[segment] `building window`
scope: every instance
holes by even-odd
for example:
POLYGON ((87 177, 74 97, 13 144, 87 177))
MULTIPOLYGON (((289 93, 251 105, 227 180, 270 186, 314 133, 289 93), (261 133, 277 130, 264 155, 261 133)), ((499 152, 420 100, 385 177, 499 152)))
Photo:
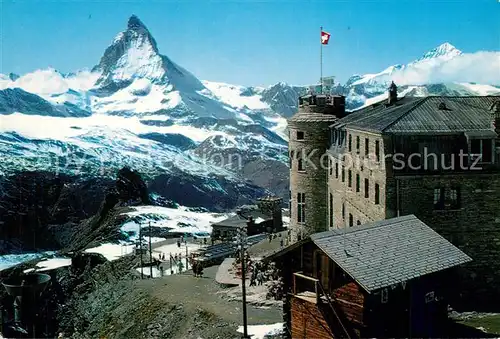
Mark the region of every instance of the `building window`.
POLYGON ((297 196, 297 221, 300 223, 304 223, 305 221, 305 193, 298 193, 297 196))
POLYGON ((365 178, 365 198, 369 198, 369 179, 367 178, 365 178))
POLYGON ((302 131, 297 131, 296 138, 298 140, 304 140, 304 132, 302 131))
POLYGON ((381 303, 387 303, 388 301, 388 290, 389 289, 386 288, 382 289, 381 294, 381 303))
POLYGON ((368 158, 369 152, 369 139, 367 138, 365 138, 365 156, 367 156, 368 158))
POLYGON ((450 189, 450 208, 453 209, 458 209, 461 207, 460 204, 460 189, 459 187, 455 187, 450 189))
POLYGON ((471 160, 473 161, 479 156, 481 157, 479 161, 481 163, 491 163, 492 161, 492 142, 494 142, 490 139, 474 139, 472 140, 471 141, 471 160))
POLYGON ((440 210, 444 209, 444 188, 435 188, 434 191, 434 202, 433 200, 435 210, 440 210))
POLYGON ((360 192, 360 175, 358 174, 356 174, 356 192, 360 192))
POLYGON ((353 225, 353 216, 350 212, 349 217, 349 227, 352 227, 353 225))
POLYGON ((298 161, 298 171, 305 171, 303 159, 301 158, 299 158, 298 161))
POLYGON ((352 134, 349 134, 348 139, 348 151, 351 152, 352 150, 352 134))
POLYGON ((425 303, 429 303, 435 301, 435 296, 434 291, 432 291, 425 294, 425 303))
POLYGON ((330 165, 329 168, 329 175, 332 176, 333 168, 333 163, 331 159, 330 158, 329 165, 330 165))
POLYGON ((339 174, 339 167, 337 162, 335 162, 335 176, 338 180, 339 174))
POLYGON ((346 167, 342 166, 342 172, 341 174, 342 178, 342 182, 345 182, 345 168, 346 167))
POLYGON ((380 160, 380 144, 379 140, 376 140, 375 145, 375 151, 376 161, 379 162, 380 160))
POLYGON ((352 171, 350 170, 348 170, 348 187, 352 187, 352 171))
POLYGON ((361 225, 361 221, 359 220, 357 220, 357 225, 361 225))
POLYGON ((360 137, 358 136, 356 136, 356 150, 359 154, 360 150, 360 137))
POLYGON ((375 184, 375 204, 379 204, 380 202, 380 189, 379 184, 375 184))
POLYGON ((333 196, 331 192, 329 195, 329 221, 330 227, 333 227, 333 196))
POLYGON ((346 213, 345 208, 345 203, 343 203, 342 206, 342 219, 345 220, 345 211, 346 213))

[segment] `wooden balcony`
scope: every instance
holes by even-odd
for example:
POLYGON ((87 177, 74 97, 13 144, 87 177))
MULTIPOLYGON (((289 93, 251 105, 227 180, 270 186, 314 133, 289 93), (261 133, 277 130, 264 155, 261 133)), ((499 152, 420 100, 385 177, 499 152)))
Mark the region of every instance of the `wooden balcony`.
POLYGON ((313 306, 319 311, 333 333, 341 333, 337 337, 351 338, 352 334, 348 330, 346 326, 346 319, 342 318, 334 306, 334 302, 328 294, 323 288, 320 282, 320 280, 303 274, 303 272, 298 272, 293 274, 293 295, 294 297, 308 302, 315 305, 313 306))
POLYGON ((293 273, 293 295, 296 297, 315 304, 319 303, 321 296, 319 284, 320 283, 318 279, 305 275, 301 272, 293 273))

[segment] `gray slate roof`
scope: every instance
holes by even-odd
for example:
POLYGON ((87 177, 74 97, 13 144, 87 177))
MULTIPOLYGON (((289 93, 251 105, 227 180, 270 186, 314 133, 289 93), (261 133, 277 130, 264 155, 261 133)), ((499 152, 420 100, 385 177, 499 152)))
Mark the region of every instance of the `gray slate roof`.
POLYGON ((340 120, 334 125, 344 125, 351 128, 380 133, 412 134, 425 133, 459 133, 469 131, 481 131, 492 130, 490 108, 494 102, 500 100, 500 96, 479 96, 463 97, 430 96, 422 98, 410 97, 400 98, 395 105, 386 106, 386 100, 353 112, 340 120), (438 109, 441 103, 445 103, 446 109, 438 109))
POLYGON ((409 215, 353 227, 318 233, 311 236, 312 241, 368 292, 376 290, 449 268, 471 261, 472 259, 413 215, 409 215))
POLYGON ((240 227, 244 227, 247 223, 248 219, 251 215, 256 225, 260 224, 260 222, 255 222, 258 218, 266 220, 272 220, 272 216, 264 214, 259 210, 246 210, 242 211, 241 215, 237 214, 212 225, 212 226, 233 227, 235 228, 240 227))
POLYGON ((297 122, 301 123, 306 122, 325 122, 332 123, 338 120, 338 117, 332 114, 313 113, 311 112, 300 112, 300 111, 294 115, 290 118, 289 117, 288 122, 297 122))

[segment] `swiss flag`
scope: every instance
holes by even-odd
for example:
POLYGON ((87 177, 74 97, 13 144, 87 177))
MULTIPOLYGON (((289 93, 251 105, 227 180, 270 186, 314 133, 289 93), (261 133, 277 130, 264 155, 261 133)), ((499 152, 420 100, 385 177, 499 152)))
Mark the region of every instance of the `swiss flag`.
POLYGON ((330 38, 330 33, 323 31, 321 31, 321 44, 326 45, 327 45, 330 38))

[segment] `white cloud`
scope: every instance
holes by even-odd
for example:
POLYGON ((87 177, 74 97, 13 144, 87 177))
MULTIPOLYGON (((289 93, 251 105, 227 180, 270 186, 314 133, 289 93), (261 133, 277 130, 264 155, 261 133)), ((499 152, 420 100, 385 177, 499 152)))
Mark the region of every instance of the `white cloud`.
POLYGON ((500 52, 476 52, 478 53, 465 54, 459 55, 445 62, 435 62, 432 60, 419 62, 396 72, 392 74, 391 78, 399 85, 417 85, 437 83, 462 82, 473 82, 485 84, 500 85, 500 52))

